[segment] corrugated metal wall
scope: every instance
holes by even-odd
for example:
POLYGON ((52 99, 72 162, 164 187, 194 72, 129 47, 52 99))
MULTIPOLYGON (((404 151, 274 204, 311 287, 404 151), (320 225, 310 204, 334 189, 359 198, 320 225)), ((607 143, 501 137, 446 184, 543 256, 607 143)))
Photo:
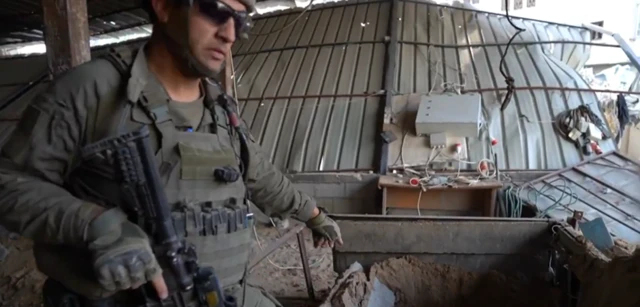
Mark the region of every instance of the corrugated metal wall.
MULTIPOLYGON (((462 85, 463 92, 482 92, 483 109, 490 135, 501 142, 493 149, 498 155, 498 163, 502 169, 558 169, 578 162, 584 158, 574 145, 564 140, 554 132, 552 120, 560 112, 584 104, 600 115, 595 93, 572 91, 576 88, 588 89, 588 85, 575 70, 583 66, 589 55, 589 31, 579 28, 513 18, 516 25, 525 29, 515 40, 505 58, 505 71, 515 79, 516 92, 509 106, 504 112, 500 112, 500 105, 505 95, 505 79, 500 72, 500 62, 508 41, 515 32, 505 16, 483 13, 462 9, 451 9, 436 5, 406 0, 400 1, 399 50, 396 78, 396 90, 400 93, 437 93, 443 90, 444 83, 462 85), (540 44, 540 42, 556 42, 549 44, 540 44)), ((467 151, 472 162, 485 158, 491 158, 486 139, 468 139, 467 151)), ((614 148, 613 142, 601 142, 602 149, 609 150, 614 148)), ((396 157, 390 156, 390 164, 396 157)), ((423 147, 414 149, 425 151, 423 147)))
POLYGON ((238 44, 234 50, 238 84, 237 89, 238 96, 242 103, 242 116, 249 125, 254 136, 260 140, 265 151, 279 168, 290 171, 308 171, 365 168, 373 168, 377 150, 375 142, 379 127, 376 121, 383 100, 368 94, 382 90, 383 64, 386 51, 384 40, 388 23, 390 6, 389 2, 359 4, 342 4, 334 8, 315 9, 298 18, 300 12, 293 12, 258 20, 255 28, 259 36, 249 42, 238 44))
MULTIPOLYGON (((374 1, 342 2, 314 9, 302 15, 298 12, 289 12, 257 20, 255 31, 261 35, 234 48, 239 99, 244 102, 242 115, 275 163, 281 168, 292 171, 347 169, 373 169, 378 162, 376 140, 379 130, 376 124, 384 105, 383 97, 366 96, 384 89, 385 40, 389 40, 390 21, 396 23, 398 44, 396 56, 394 94, 440 93, 445 83, 463 85, 462 91, 482 93, 484 114, 489 121, 489 134, 501 141, 497 149, 500 168, 517 169, 555 169, 578 162, 583 158, 579 150, 555 134, 551 121, 559 111, 585 104, 598 113, 595 93, 575 92, 571 88, 589 88, 575 70, 585 64, 589 54, 589 32, 581 28, 514 18, 515 23, 527 30, 518 36, 505 59, 506 70, 515 80, 515 86, 526 89, 517 91, 508 109, 503 113, 499 111, 499 104, 506 92, 504 78, 500 73, 500 58, 515 31, 505 16, 474 11, 465 7, 453 8, 420 1, 398 1, 398 17, 390 19, 392 1, 374 1)), ((474 161, 489 157, 485 140, 468 139, 469 158, 474 161)), ((389 164, 393 164, 402 142, 395 142, 390 145, 389 164)), ((403 150, 425 152, 426 145, 403 150)), ((611 141, 602 144, 604 151, 614 148, 611 141)))
MULTIPOLYGON (((379 162, 380 150, 376 143, 380 130, 381 113, 385 108, 385 98, 379 94, 384 88, 387 41, 396 36, 389 33, 390 21, 397 22, 397 49, 393 89, 396 95, 441 92, 443 83, 464 84, 463 90, 482 92, 485 116, 490 119, 489 129, 492 135, 501 140, 498 150, 500 167, 514 169, 554 169, 577 162, 582 158, 578 150, 555 135, 550 121, 558 112, 580 104, 597 105, 595 94, 567 90, 539 89, 544 87, 588 88, 574 70, 585 62, 589 53, 588 31, 574 27, 514 19, 517 24, 527 29, 515 41, 506 58, 507 71, 515 78, 517 87, 532 87, 536 89, 518 90, 510 106, 503 114, 498 111, 498 103, 504 93, 504 79, 499 72, 500 56, 514 31, 503 16, 445 7, 423 2, 397 1, 398 19, 392 19, 392 0, 341 2, 317 6, 300 16, 300 11, 282 13, 258 19, 251 40, 238 43, 234 48, 237 89, 242 116, 275 165, 284 171, 297 172, 325 170, 374 169, 379 162), (557 41, 577 41, 577 43, 562 43, 557 41)), ((0 99, 19 86, 32 80, 46 68, 43 56, 25 59, 0 60, 0 99)), ((5 137, 24 106, 41 87, 32 91, 0 115, 0 142, 5 137)), ((487 148, 484 142, 468 140, 469 157, 474 161, 486 156, 487 148)), ((613 148, 610 143, 602 147, 606 150, 613 148)), ((401 142, 397 141, 390 145, 399 147, 401 142)), ((396 156, 388 155, 391 164, 396 156)))

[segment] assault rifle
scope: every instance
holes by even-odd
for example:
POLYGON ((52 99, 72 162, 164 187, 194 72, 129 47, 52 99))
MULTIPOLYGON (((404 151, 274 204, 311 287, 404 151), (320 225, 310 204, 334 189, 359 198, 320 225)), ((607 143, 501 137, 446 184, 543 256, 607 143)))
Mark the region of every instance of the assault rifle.
MULTIPOLYGON (((202 267, 198 265, 196 252, 194 247, 178 237, 172 221, 170 207, 160 179, 159 173, 149 139, 150 134, 147 127, 143 125, 141 129, 97 142, 86 147, 82 151, 82 158, 87 159, 95 155, 100 155, 110 158, 115 170, 116 179, 122 184, 123 190, 127 193, 128 207, 122 209, 126 212, 133 212, 128 216, 131 220, 139 225, 153 238, 152 245, 157 259, 163 269, 168 267, 170 279, 166 281, 169 287, 182 292, 195 291, 201 307, 237 307, 236 299, 232 296, 223 296, 220 284, 213 267, 202 267)), ((146 305, 153 305, 152 299, 145 295, 146 305)))

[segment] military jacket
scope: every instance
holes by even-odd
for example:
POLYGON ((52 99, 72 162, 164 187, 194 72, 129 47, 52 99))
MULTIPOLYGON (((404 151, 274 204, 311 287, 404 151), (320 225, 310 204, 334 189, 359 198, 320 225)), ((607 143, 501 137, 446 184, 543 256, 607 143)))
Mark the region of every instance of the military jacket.
POLYGON ((223 285, 240 282, 248 258, 251 240, 250 229, 242 219, 247 213, 246 196, 268 215, 282 217, 292 216, 303 221, 310 219, 316 206, 311 198, 295 189, 290 181, 269 162, 252 138, 248 138, 249 165, 242 165, 239 155, 240 143, 238 133, 230 125, 227 112, 214 100, 218 94, 215 87, 207 85, 204 102, 207 107, 199 127, 191 132, 179 131, 172 122, 167 109, 169 97, 157 82, 152 82, 143 46, 138 52, 119 53, 127 68, 123 71, 106 58, 99 58, 74 68, 57 79, 27 107, 13 135, 2 148, 0 162, 0 222, 8 228, 34 240, 36 259, 40 270, 78 292, 90 293, 95 285, 85 268, 90 267, 89 257, 79 255, 86 251, 86 228, 90 221, 106 209, 126 203, 121 194, 111 192, 118 189, 118 183, 111 178, 113 171, 107 161, 82 161, 78 154, 85 145, 147 125, 154 131, 151 139, 168 198, 172 205, 174 222, 179 232, 194 244, 204 265, 213 265, 222 277, 223 285), (246 181, 222 182, 214 177, 214 170, 224 167, 246 172, 246 181), (71 281, 60 280, 72 272, 79 277, 71 281))

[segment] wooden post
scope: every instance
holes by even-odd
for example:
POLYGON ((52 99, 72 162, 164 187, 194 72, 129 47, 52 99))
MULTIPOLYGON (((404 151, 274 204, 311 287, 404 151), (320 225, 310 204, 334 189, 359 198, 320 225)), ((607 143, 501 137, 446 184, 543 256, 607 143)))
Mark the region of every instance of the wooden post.
POLYGON ((46 47, 46 51, 50 73, 55 76, 73 67, 88 61, 91 59, 89 40, 90 36, 88 24, 87 4, 87 0, 42 0, 44 27, 44 35, 46 47))

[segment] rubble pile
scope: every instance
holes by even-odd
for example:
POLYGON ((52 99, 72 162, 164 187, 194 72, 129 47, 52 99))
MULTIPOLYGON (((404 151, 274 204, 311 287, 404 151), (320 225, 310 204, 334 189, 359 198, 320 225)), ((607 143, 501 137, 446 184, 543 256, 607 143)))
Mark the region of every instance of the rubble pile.
POLYGON ((36 268, 35 260, 32 254, 32 244, 29 240, 13 235, 5 234, 0 234, 0 307, 37 307, 41 306, 41 288, 45 278, 36 268))
POLYGON ((339 279, 332 293, 340 294, 328 298, 327 302, 328 306, 340 307, 355 306, 377 306, 370 298, 373 291, 373 282, 376 278, 394 292, 395 298, 395 307, 425 306, 434 307, 500 306, 543 307, 556 306, 557 296, 551 289, 541 281, 534 281, 511 277, 495 271, 482 274, 467 271, 450 265, 424 262, 414 257, 408 256, 400 258, 391 258, 372 266, 368 276, 363 271, 351 272, 350 276, 339 279))

